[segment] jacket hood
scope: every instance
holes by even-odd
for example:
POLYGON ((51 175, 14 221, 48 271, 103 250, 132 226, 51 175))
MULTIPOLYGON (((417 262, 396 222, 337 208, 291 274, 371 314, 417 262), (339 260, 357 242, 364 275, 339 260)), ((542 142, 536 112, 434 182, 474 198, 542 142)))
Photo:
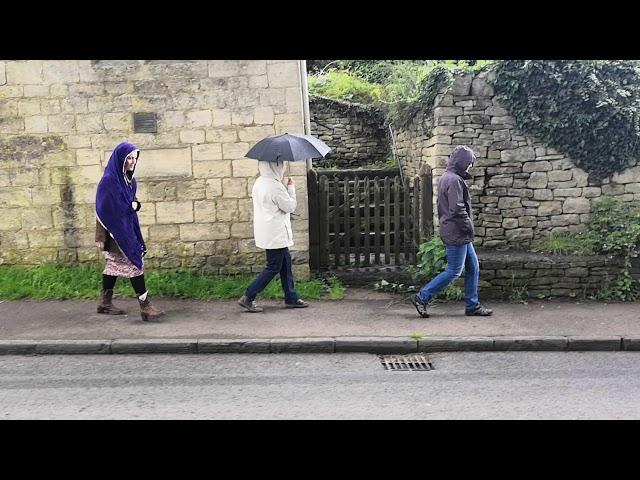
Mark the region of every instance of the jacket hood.
POLYGON ((467 168, 475 161, 476 157, 472 149, 466 146, 461 145, 456 147, 455 147, 450 156, 447 167, 447 170, 455 173, 465 179, 471 178, 470 174, 466 172, 467 168))
POLYGON ((131 180, 135 174, 135 166, 129 178, 126 173, 125 168, 125 158, 131 153, 136 153, 139 157, 139 150, 134 144, 127 142, 123 142, 117 145, 112 154, 105 169, 105 175, 109 175, 116 179, 120 183, 124 185, 131 185, 131 180))
POLYGON ((278 162, 259 161, 258 166, 261 177, 271 178, 280 182, 283 180, 285 171, 284 164, 282 161, 278 162))

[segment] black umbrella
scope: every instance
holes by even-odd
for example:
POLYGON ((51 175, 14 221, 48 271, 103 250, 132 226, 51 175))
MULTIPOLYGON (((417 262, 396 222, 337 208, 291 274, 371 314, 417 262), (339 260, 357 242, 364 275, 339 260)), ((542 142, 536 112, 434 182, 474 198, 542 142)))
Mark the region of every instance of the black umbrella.
POLYGON ((293 161, 324 157, 331 149, 324 142, 313 136, 309 135, 293 133, 286 133, 280 135, 270 136, 261 140, 247 152, 246 157, 263 161, 275 162, 284 161, 293 161))

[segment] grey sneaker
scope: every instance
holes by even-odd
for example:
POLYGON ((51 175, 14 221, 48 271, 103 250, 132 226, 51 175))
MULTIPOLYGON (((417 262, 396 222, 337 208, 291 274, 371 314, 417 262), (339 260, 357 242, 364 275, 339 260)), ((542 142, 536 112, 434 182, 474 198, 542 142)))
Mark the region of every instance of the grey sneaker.
POLYGON ((465 315, 470 316, 491 316, 493 313, 493 311, 478 304, 475 308, 471 310, 465 309, 465 315))
POLYGON ((423 318, 428 318, 429 316, 427 312, 427 306, 420 298, 417 294, 410 296, 410 299, 412 303, 416 309, 419 315, 423 318))
POLYGON ((309 306, 310 305, 306 302, 300 299, 299 298, 296 302, 292 303, 285 303, 285 308, 305 308, 309 306))
POLYGON ((249 301, 246 295, 243 295, 237 303, 248 311, 252 313, 256 313, 264 311, 263 310, 263 308, 256 305, 255 301, 249 301))

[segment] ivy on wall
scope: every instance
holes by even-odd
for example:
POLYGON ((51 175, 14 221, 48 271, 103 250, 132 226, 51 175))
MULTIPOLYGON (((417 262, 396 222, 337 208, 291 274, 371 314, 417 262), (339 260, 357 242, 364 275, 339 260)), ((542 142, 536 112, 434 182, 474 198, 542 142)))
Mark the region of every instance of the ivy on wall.
POLYGON ((497 63, 495 87, 497 98, 514 116, 518 127, 524 132, 535 135, 547 144, 566 153, 583 169, 598 179, 603 179, 636 163, 640 158, 640 75, 636 67, 636 62, 627 61, 533 60, 506 60, 497 63))

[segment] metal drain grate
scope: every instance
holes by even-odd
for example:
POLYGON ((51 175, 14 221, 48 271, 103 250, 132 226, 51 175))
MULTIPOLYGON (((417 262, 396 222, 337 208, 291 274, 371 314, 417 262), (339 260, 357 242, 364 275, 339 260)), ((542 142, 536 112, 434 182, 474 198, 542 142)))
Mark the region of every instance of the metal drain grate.
POLYGON ((381 361, 386 370, 395 371, 429 371, 434 369, 434 368, 429 358, 423 355, 384 355, 380 357, 381 361))

